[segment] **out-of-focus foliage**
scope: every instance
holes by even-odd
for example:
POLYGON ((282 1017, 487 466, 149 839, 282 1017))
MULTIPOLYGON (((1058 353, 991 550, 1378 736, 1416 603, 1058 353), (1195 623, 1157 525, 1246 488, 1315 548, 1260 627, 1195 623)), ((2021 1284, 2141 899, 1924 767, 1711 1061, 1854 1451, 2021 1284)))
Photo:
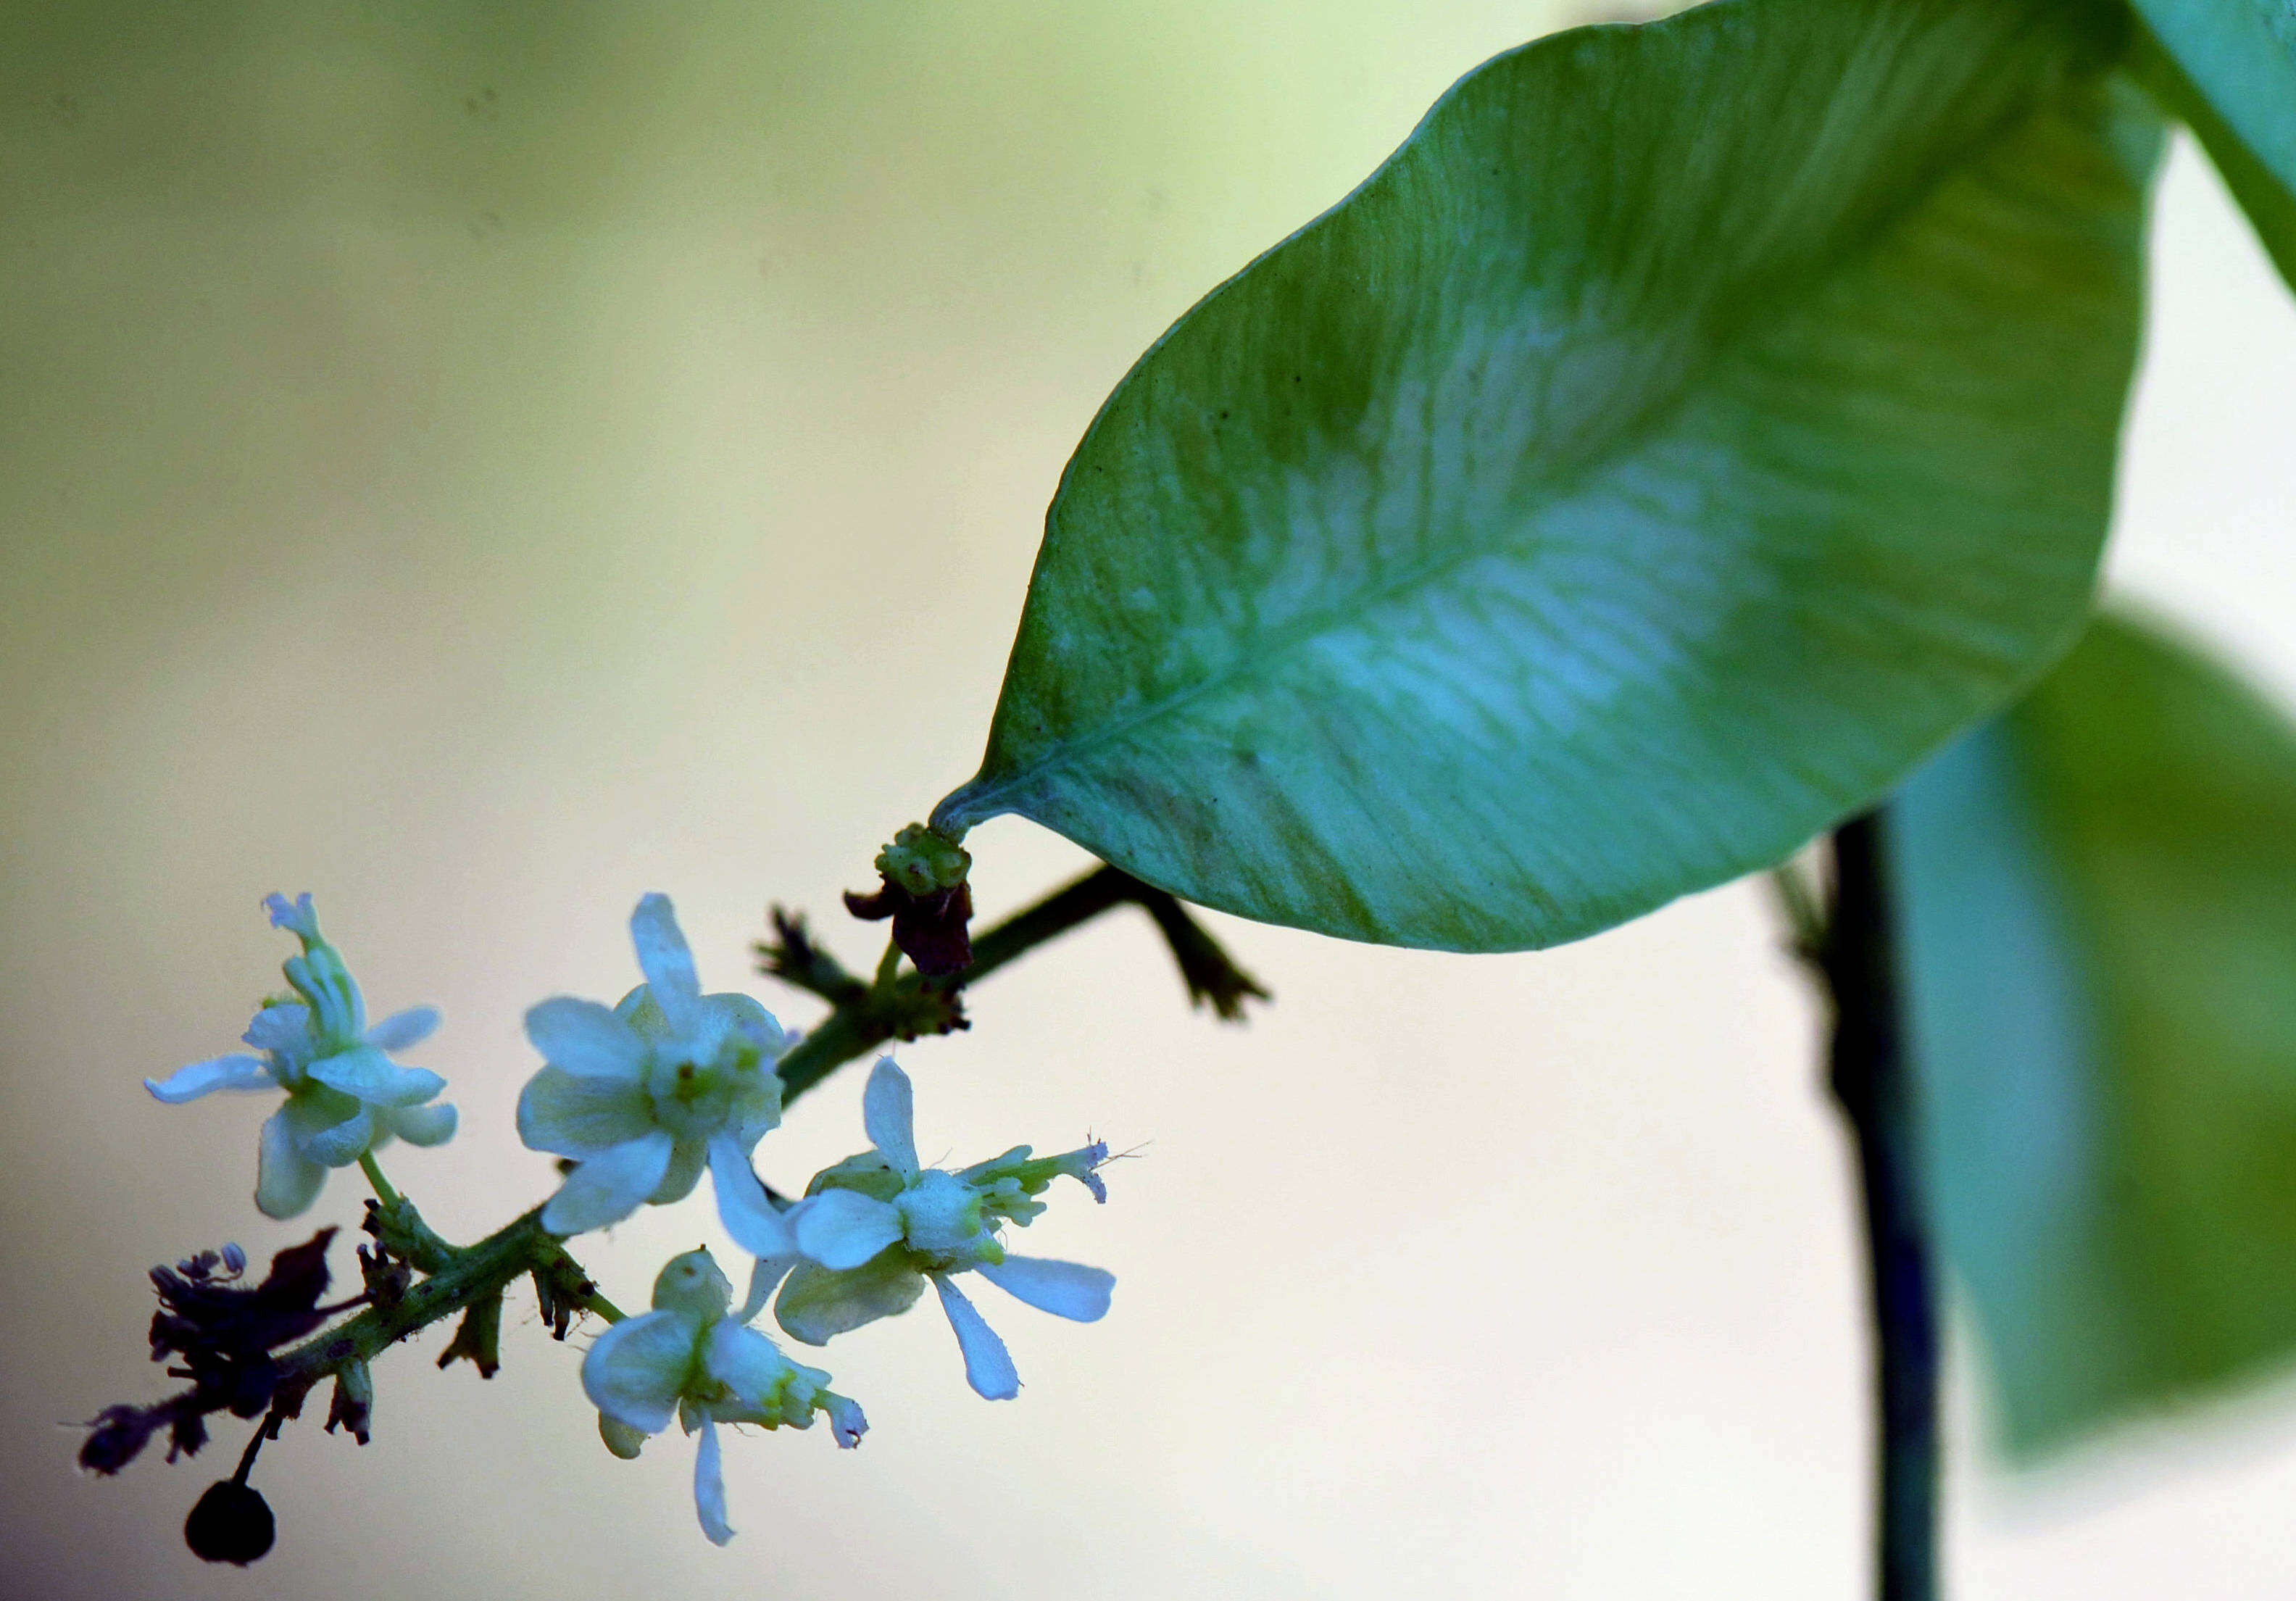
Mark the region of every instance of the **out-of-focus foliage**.
POLYGON ((2136 56, 2139 73, 2169 110, 2193 127, 2284 277, 2296 285, 2296 6, 2284 0, 2134 0, 2152 37, 2142 41, 2136 56))
POLYGON ((2114 1417, 2249 1379, 2296 1350, 2296 728, 2222 669, 2134 623, 2106 618, 2029 698, 1924 768, 1890 811, 1936 1220, 1954 1270, 1973 1302, 2009 1449, 2024 1454, 2058 1444, 2114 1417))
POLYGON ((1587 29, 1524 46, 1470 74, 1356 194, 1199 303, 1119 384, 1070 462, 1054 505, 981 773, 936 814, 950 828, 1018 811, 1157 885, 1218 908, 1353 938, 1464 950, 1535 948, 1583 936, 1776 858, 1894 784, 1949 735, 2004 701, 2068 639, 2087 610, 2139 316, 2141 222, 2158 127, 2112 68, 2124 41, 2120 12, 1997 0, 1725 0, 1657 25, 1587 29))

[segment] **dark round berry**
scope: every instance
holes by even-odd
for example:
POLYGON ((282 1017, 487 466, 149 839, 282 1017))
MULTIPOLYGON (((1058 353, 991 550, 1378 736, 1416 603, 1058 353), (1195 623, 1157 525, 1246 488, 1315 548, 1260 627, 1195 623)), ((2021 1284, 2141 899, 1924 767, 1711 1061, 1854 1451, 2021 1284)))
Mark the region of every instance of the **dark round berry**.
POLYGON ((263 1496, 249 1485, 233 1481, 221 1481, 212 1484, 193 1507, 184 1526, 185 1541, 193 1553, 208 1562, 227 1562, 244 1566, 264 1556, 274 1544, 275 1530, 274 1516, 263 1496))

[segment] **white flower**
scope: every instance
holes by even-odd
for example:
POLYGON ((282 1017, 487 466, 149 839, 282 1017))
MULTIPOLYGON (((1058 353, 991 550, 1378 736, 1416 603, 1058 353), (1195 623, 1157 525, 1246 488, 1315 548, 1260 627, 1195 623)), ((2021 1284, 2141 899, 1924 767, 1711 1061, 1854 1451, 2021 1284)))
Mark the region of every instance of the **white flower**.
POLYGON ((775 1319, 792 1337, 817 1346, 835 1334, 908 1309, 930 1279, 957 1337, 972 1387, 987 1400, 1010 1399, 1018 1393, 1019 1378, 1004 1344, 951 1277, 972 1270, 1029 1305, 1076 1321, 1095 1321, 1109 1309, 1114 1277, 1103 1269, 1069 1262, 1006 1254, 998 1235, 1006 1222, 1025 1227, 1046 1208, 1036 1197, 1062 1174, 1076 1178, 1104 1203, 1106 1189, 1095 1170, 1109 1158, 1102 1141, 1055 1157, 1033 1159, 1028 1145, 960 1171, 921 1168, 915 1150, 911 1081, 889 1056, 877 1062, 864 1094, 865 1126, 874 1147, 817 1175, 790 1217, 798 1250, 808 1260, 792 1273, 775 1305, 775 1319))
POLYGON ((428 1104, 446 1086, 439 1074, 394 1063, 388 1055, 426 1039, 439 1024, 437 1010, 425 1006, 401 1011, 367 1028, 363 997, 337 950, 322 938, 309 893, 291 903, 280 893, 265 899, 271 924, 298 936, 303 953, 284 962, 283 972, 300 1001, 271 1003, 256 1014, 242 1039, 262 1055, 231 1055, 190 1064, 163 1080, 144 1080, 147 1089, 164 1104, 181 1104, 218 1090, 283 1089, 287 1103, 264 1124, 259 1141, 257 1204, 270 1218, 291 1219, 310 1207, 324 1184, 327 1170, 348 1165, 396 1136, 417 1145, 438 1145, 455 1132, 457 1115, 453 1105, 428 1104))
POLYGON ((758 1258, 791 1254, 787 1222, 769 1201, 750 1165, 750 1151, 780 1121, 781 1085, 773 1065, 791 1040, 758 1002, 740 994, 701 995, 692 956, 667 897, 657 893, 643 897, 629 921, 639 965, 647 980, 613 1008, 567 997, 544 1001, 526 1014, 527 1033, 547 1063, 524 1087, 518 1107, 518 1129, 526 1145, 579 1162, 542 1211, 542 1227, 562 1237, 598 1228, 625 1219, 642 1203, 668 1204, 688 1195, 709 1166, 724 1225, 735 1241, 758 1258))
POLYGON ((665 1429, 675 1416, 688 1434, 700 1431, 694 1490, 699 1517, 707 1537, 721 1547, 729 1540, 718 1423, 810 1428, 816 1410, 828 1414, 838 1445, 857 1446, 868 1424, 857 1404, 828 1390, 828 1373, 791 1362, 769 1338, 745 1326, 762 1305, 785 1263, 760 1261, 752 1279, 749 1301, 738 1311, 730 1311, 731 1285, 706 1249, 673 1258, 656 1279, 652 1311, 618 1322, 596 1341, 584 1359, 581 1382, 600 1412, 600 1434, 617 1457, 635 1457, 646 1438, 665 1429))

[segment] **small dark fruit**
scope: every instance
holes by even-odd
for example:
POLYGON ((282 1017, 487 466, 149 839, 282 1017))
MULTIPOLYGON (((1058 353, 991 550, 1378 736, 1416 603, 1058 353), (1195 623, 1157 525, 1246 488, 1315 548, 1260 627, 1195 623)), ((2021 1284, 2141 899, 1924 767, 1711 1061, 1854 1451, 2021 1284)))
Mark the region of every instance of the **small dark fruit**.
POLYGON ((246 1483, 229 1480, 214 1482, 193 1507, 184 1525, 185 1541, 193 1553, 208 1562, 226 1562, 244 1566, 264 1556, 273 1546, 275 1531, 274 1515, 262 1495, 246 1483))

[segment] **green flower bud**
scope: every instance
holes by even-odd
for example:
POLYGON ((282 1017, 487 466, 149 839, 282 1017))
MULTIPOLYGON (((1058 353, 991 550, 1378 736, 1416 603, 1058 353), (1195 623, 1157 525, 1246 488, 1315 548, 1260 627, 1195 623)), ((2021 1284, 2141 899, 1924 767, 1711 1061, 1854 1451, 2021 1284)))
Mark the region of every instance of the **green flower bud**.
POLYGON ((954 888, 966 882, 972 860, 969 853, 953 841, 921 824, 913 824, 904 827, 876 858, 874 866, 884 878, 919 898, 954 888))

